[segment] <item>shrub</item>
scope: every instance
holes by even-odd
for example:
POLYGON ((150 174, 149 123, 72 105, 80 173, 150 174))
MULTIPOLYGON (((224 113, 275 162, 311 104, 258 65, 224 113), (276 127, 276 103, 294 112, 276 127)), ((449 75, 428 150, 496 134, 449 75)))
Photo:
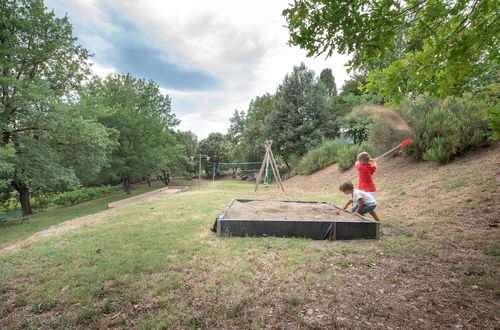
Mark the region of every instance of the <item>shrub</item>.
POLYGON ((298 164, 297 171, 298 174, 310 174, 335 162, 338 150, 344 147, 345 144, 339 139, 333 140, 328 140, 324 142, 319 146, 309 151, 301 162, 298 164))
POLYGON ((363 143, 360 145, 346 145, 338 151, 336 158, 338 165, 339 169, 346 170, 353 166, 356 161, 357 155, 361 152, 365 151, 369 153, 373 153, 373 147, 367 143, 363 143))
POLYGON ((373 147, 374 154, 370 156, 376 157, 393 148, 411 135, 410 131, 406 131, 400 130, 395 128, 385 121, 379 119, 375 119, 373 124, 369 127, 368 132, 368 143, 373 147))
MULTIPOLYGON (((83 188, 71 191, 48 194, 39 194, 31 198, 30 202, 33 210, 37 210, 40 211, 52 206, 55 207, 65 207, 74 205, 97 198, 101 196, 120 189, 120 186, 102 186, 100 187, 95 187, 83 188)), ((0 204, 0 211, 3 212, 17 210, 21 208, 19 201, 14 198, 10 198, 10 199, 0 204)))
POLYGON ((451 97, 445 100, 432 99, 426 96, 420 96, 413 99, 407 99, 401 104, 400 112, 406 121, 414 131, 413 142, 407 148, 407 152, 419 159, 431 160, 443 163, 450 161, 453 157, 462 154, 468 150, 486 144, 488 131, 486 118, 480 112, 489 106, 485 103, 473 99, 469 94, 461 98, 451 97))
POLYGON ((486 109, 483 113, 487 116, 488 120, 488 126, 490 130, 490 135, 493 140, 497 140, 500 139, 500 107, 498 107, 494 108, 486 109))

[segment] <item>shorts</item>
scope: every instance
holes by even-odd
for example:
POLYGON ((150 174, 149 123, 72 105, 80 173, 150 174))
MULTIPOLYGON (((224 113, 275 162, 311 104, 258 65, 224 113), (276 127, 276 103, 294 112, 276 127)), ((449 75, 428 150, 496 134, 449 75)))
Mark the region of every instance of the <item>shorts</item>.
MULTIPOLYGON (((376 208, 377 205, 376 204, 374 205, 368 205, 370 206, 364 205, 363 207, 359 213, 361 215, 363 215, 372 211, 376 208)), ((352 212, 354 212, 358 209, 358 205, 357 204, 352 208, 352 212)))

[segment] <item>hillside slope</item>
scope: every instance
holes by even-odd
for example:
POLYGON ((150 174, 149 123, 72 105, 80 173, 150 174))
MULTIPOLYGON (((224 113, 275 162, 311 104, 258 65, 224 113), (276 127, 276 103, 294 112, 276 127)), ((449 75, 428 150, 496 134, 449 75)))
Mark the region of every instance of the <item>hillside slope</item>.
MULTIPOLYGON (((500 291, 500 227, 498 223, 500 218, 500 142, 475 151, 444 166, 429 162, 415 162, 404 156, 382 159, 373 180, 378 187, 377 198, 379 203, 377 211, 382 220, 380 244, 386 246, 386 257, 391 259, 384 266, 384 279, 392 281, 385 286, 377 286, 371 291, 382 290, 380 309, 405 312, 396 306, 398 299, 409 315, 422 308, 426 311, 427 315, 434 318, 434 323, 452 324, 462 310, 473 308, 477 312, 460 326, 471 328, 495 328, 491 324, 500 324, 498 314, 500 291), (391 288, 402 279, 409 290, 405 293, 397 292, 391 288), (390 299, 382 299, 384 295, 390 299)), ((356 184, 357 175, 355 170, 339 171, 335 164, 308 176, 297 176, 287 181, 285 186, 288 190, 314 192, 319 196, 329 195, 334 203, 342 206, 347 198, 338 191, 338 185, 346 179, 356 184)), ((373 282, 364 280, 353 269, 351 281, 370 286, 373 282)), ((424 329, 431 324, 420 324, 424 329)))
MULTIPOLYGON (((500 184, 500 143, 496 143, 491 146, 473 152, 446 165, 440 165, 430 162, 416 162, 404 156, 387 157, 381 160, 377 171, 374 176, 374 181, 378 188, 377 197, 379 204, 379 212, 389 220, 393 220, 405 218, 407 223, 436 223, 440 217, 451 218, 470 224, 469 220, 474 219, 474 224, 486 227, 500 218, 500 195, 498 191, 500 184)), ((345 198, 338 190, 339 184, 346 180, 351 180, 356 186, 357 180, 357 174, 355 169, 341 171, 333 164, 310 175, 298 175, 286 181, 285 186, 289 191, 325 194, 331 194, 333 200, 341 203, 345 202, 345 198)))

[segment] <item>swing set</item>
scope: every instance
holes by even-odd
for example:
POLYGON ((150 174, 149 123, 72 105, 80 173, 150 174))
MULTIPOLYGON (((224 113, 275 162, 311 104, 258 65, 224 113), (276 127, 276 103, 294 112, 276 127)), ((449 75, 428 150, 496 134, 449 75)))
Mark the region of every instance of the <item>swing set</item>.
POLYGON ((215 173, 231 173, 234 175, 237 173, 258 173, 257 182, 255 192, 259 183, 264 177, 264 187, 269 187, 272 172, 279 188, 284 191, 284 189, 278 167, 281 163, 280 161, 276 161, 271 149, 272 144, 272 140, 266 140, 264 145, 266 151, 262 162, 222 162, 215 164, 214 162, 214 181, 215 179, 215 173))

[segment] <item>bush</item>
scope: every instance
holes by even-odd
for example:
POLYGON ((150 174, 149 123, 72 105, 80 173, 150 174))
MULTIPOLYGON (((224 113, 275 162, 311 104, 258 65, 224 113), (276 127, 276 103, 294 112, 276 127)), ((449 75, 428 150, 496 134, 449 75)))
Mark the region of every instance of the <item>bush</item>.
POLYGON ((374 157, 374 158, 384 153, 393 148, 399 144, 404 140, 410 137, 411 133, 409 131, 405 131, 396 129, 389 124, 385 121, 379 119, 375 119, 373 124, 368 128, 368 142, 373 148, 374 154, 370 156, 374 157))
POLYGON ((338 151, 336 158, 337 163, 340 170, 346 170, 353 166, 356 161, 357 155, 361 152, 365 151, 371 154, 373 152, 373 148, 367 143, 363 143, 360 145, 346 145, 338 151))
MULTIPOLYGON (((114 191, 120 190, 120 186, 103 186, 97 187, 83 188, 76 190, 58 193, 46 194, 40 194, 31 198, 31 206, 33 210, 41 211, 49 207, 65 207, 74 205, 91 200, 114 191)), ((3 212, 18 210, 22 207, 17 199, 12 198, 0 204, 0 211, 3 212)))
POLYGON ((494 83, 482 87, 475 95, 475 98, 483 101, 490 106, 482 111, 488 121, 489 135, 492 140, 496 140, 500 139, 500 107, 497 100, 500 100, 500 83, 494 83))
POLYGON ((461 98, 451 97, 445 100, 432 99, 426 96, 420 96, 413 99, 407 99, 401 104, 400 112, 406 121, 414 131, 413 142, 407 148, 407 152, 419 159, 436 161, 441 163, 445 163, 468 150, 478 147, 486 143, 488 134, 487 121, 481 111, 489 107, 486 103, 473 99, 469 94, 461 98))
POLYGON ((318 170, 323 168, 332 163, 336 162, 337 151, 346 145, 339 139, 334 140, 329 140, 324 142, 319 146, 309 151, 301 162, 298 164, 297 171, 298 174, 310 174, 318 170))

